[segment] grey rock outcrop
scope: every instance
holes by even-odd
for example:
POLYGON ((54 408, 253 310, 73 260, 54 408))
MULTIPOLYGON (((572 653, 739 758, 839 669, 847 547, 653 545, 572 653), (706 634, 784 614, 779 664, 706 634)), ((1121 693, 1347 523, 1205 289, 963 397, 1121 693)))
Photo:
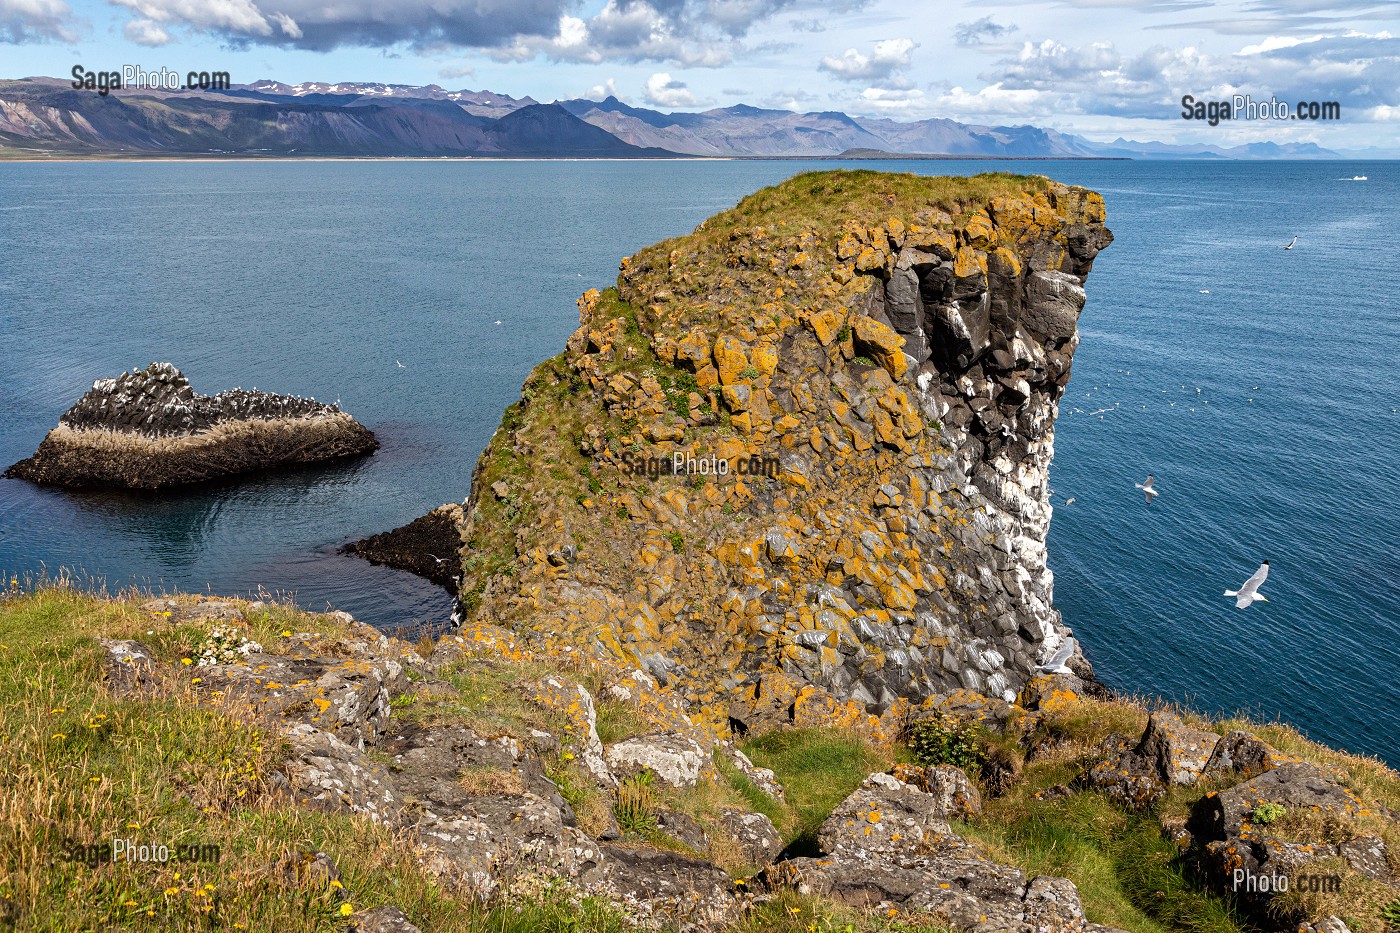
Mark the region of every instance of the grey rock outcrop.
POLYGON ((1028 878, 1021 870, 991 861, 975 846, 953 832, 946 822, 950 814, 938 798, 886 774, 872 774, 821 826, 817 837, 822 857, 788 859, 763 871, 762 880, 772 888, 790 887, 802 893, 822 895, 853 907, 878 907, 926 913, 956 929, 986 933, 1034 933, 1039 930, 1069 928, 1107 933, 1107 928, 1086 923, 1076 885, 1066 879, 1046 876, 1028 878))

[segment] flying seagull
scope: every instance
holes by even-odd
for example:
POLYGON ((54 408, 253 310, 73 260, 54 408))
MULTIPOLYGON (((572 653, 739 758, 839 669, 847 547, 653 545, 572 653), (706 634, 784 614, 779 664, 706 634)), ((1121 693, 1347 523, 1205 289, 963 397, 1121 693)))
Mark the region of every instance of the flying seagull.
POLYGON ((1242 609, 1247 607, 1256 601, 1268 601, 1266 597, 1258 594, 1259 589, 1265 581, 1269 572, 1269 563, 1266 559, 1250 578, 1236 591, 1225 591, 1224 595, 1236 597, 1236 607, 1242 609))
POLYGON ((1298 240, 1298 236, 1294 234, 1292 241, 1287 245, 1282 248, 1285 250, 1292 250, 1298 240))
POLYGON ((406 367, 400 362, 402 361, 395 360, 397 368, 402 369, 406 369, 406 367))
POLYGON ((1070 497, 1065 500, 1064 505, 1067 506, 1072 503, 1076 501, 1076 497, 1070 497))
POLYGON ((1159 494, 1155 488, 1155 477, 1150 473, 1144 483, 1135 484, 1136 488, 1143 490, 1145 495, 1146 503, 1151 506, 1153 498, 1159 494))
POLYGON ((1076 639, 1072 637, 1065 640, 1054 652, 1046 662, 1037 666, 1038 672, 1044 674, 1066 674, 1073 673, 1066 664, 1076 649, 1077 645, 1076 639))

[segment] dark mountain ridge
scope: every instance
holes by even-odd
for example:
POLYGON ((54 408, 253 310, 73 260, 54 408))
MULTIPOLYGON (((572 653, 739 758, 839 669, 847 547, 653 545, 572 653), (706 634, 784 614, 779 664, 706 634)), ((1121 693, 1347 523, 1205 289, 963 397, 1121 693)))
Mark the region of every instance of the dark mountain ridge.
POLYGON ((575 99, 546 104, 493 92, 382 84, 307 82, 293 86, 268 79, 222 91, 115 91, 103 97, 54 77, 0 81, 0 156, 89 155, 404 156, 466 157, 659 158, 677 156, 773 158, 849 158, 843 153, 880 151, 896 156, 920 154, 990 158, 1336 158, 1337 154, 1312 144, 1260 143, 1231 147, 1117 140, 1106 144, 1034 125, 984 126, 937 118, 908 122, 829 111, 803 113, 741 104, 699 112, 664 112, 630 105, 611 95, 603 100, 575 99))

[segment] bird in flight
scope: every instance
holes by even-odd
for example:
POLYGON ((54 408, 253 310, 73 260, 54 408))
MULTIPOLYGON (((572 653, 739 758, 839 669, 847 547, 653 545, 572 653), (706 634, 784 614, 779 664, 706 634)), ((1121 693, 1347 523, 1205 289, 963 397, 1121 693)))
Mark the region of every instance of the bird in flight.
POLYGON ((1064 505, 1067 506, 1072 503, 1076 501, 1076 497, 1070 497, 1065 500, 1064 505))
POLYGON ((1257 601, 1268 601, 1266 597, 1258 594, 1259 589, 1265 581, 1269 572, 1269 563, 1266 559, 1250 578, 1236 591, 1225 590, 1224 596, 1232 596, 1236 598, 1236 607, 1242 609, 1257 601))
POLYGON ((1072 637, 1067 639, 1057 648, 1046 662, 1037 666, 1038 672, 1042 674, 1066 674, 1073 673, 1067 663, 1077 647, 1076 639, 1072 637))
POLYGON ((1149 473, 1144 483, 1135 484, 1138 489, 1143 490, 1147 504, 1150 506, 1155 496, 1160 495, 1155 488, 1155 477, 1149 473))
POLYGON ((402 369, 406 369, 406 367, 399 360, 395 360, 397 368, 402 369))
POLYGON ((1287 245, 1281 248, 1285 250, 1292 250, 1299 238, 1297 235, 1294 235, 1291 242, 1287 245))

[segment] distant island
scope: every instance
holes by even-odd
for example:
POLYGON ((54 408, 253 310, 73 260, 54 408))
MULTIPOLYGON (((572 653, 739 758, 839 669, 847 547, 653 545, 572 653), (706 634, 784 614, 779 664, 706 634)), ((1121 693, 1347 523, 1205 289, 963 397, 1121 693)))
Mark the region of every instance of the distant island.
POLYGON ((294 158, 655 158, 1016 159, 1077 158, 1226 159, 1335 158, 1338 154, 1309 143, 1262 143, 1230 147, 1116 140, 1106 144, 1036 126, 983 126, 939 118, 906 122, 827 111, 804 113, 739 105, 696 113, 668 113, 630 106, 615 97, 542 102, 492 92, 363 83, 289 85, 267 80, 216 91, 115 90, 107 93, 76 87, 66 79, 42 77, 0 81, 0 160, 199 158, 279 159, 294 158))

